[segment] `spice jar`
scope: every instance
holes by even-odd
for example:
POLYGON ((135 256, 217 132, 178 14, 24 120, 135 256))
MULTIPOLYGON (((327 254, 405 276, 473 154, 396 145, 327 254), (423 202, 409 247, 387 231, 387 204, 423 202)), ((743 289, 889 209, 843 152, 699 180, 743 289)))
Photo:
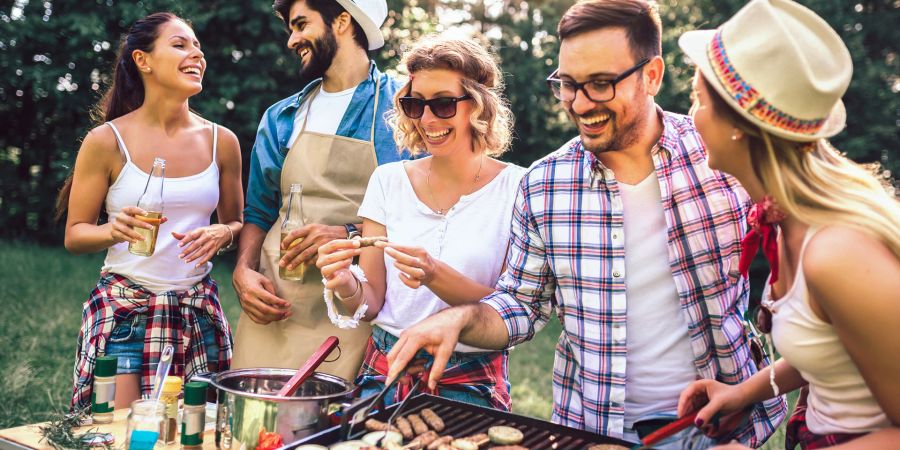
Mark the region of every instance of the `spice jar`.
POLYGON ((160 449, 165 443, 159 438, 167 434, 167 424, 164 402, 150 399, 141 399, 133 402, 128 417, 125 446, 126 450, 153 450, 159 442, 160 449))
POLYGON ((203 382, 190 382, 185 384, 184 395, 184 406, 182 422, 181 443, 184 450, 196 450, 202 447, 206 415, 205 401, 207 389, 207 383, 203 382))
POLYGON ((113 422, 113 412, 115 405, 114 401, 116 388, 115 379, 117 368, 117 363, 118 357, 114 356, 101 356, 96 359, 94 371, 94 380, 91 400, 92 404, 91 408, 93 423, 104 424, 113 422))
POLYGON ((165 378, 160 399, 165 405, 167 427, 167 431, 163 440, 167 444, 175 444, 179 427, 178 420, 178 415, 179 397, 181 393, 182 385, 182 377, 169 375, 165 378))

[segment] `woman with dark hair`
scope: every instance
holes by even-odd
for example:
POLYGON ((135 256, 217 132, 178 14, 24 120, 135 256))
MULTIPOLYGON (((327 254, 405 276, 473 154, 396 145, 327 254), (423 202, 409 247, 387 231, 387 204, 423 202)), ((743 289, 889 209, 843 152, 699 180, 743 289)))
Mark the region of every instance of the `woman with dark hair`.
MULTIPOLYGON (((490 52, 473 40, 444 37, 432 37, 420 40, 403 58, 411 78, 394 96, 394 111, 390 119, 398 147, 408 149, 413 155, 430 154, 414 161, 389 163, 374 170, 358 215, 363 218, 363 237, 386 236, 389 241, 362 250, 358 240, 337 240, 320 247, 318 261, 328 292, 338 297, 346 311, 357 311, 355 319, 372 320, 373 332, 357 382, 364 396, 382 389, 387 370, 386 356, 406 328, 451 305, 475 303, 490 293, 503 270, 515 193, 524 169, 495 159, 508 149, 511 138, 512 116, 502 95, 502 73, 490 52), (350 267, 353 256, 359 256, 359 266, 350 267)), ((465 402, 509 410, 510 402, 506 352, 458 345, 434 394, 465 402)), ((400 400, 407 389, 402 386, 389 392, 391 402, 400 400)), ((354 318, 334 321, 340 326, 353 322, 354 318)), ((422 351, 420 357, 425 360, 432 358, 422 351)))
POLYGON ((827 141, 844 129, 846 114, 841 98, 851 81, 852 61, 846 45, 828 23, 805 7, 788 0, 753 0, 718 29, 688 32, 679 39, 680 46, 698 66, 694 82, 692 116, 709 152, 709 165, 736 177, 756 202, 748 217, 751 229, 743 242, 739 268, 745 274, 758 246, 762 248, 772 270, 763 293, 758 323, 783 358, 742 383, 729 386, 710 379, 694 382, 680 395, 679 416, 696 410, 696 424, 713 432, 717 417, 742 410, 748 405, 802 388, 799 402, 786 428, 786 448, 821 448, 897 448, 900 437, 900 313, 900 204, 872 173, 841 155, 827 141))
POLYGON ((149 391, 162 350, 169 344, 175 349, 171 374, 186 375, 228 368, 231 356, 231 331, 219 303, 216 283, 209 277, 212 256, 234 243, 242 227, 241 157, 237 137, 230 131, 206 120, 190 110, 187 99, 200 92, 207 62, 189 23, 170 13, 155 13, 136 21, 122 41, 116 61, 113 82, 95 111, 102 124, 89 132, 82 143, 73 172, 60 194, 58 213, 66 216, 65 247, 74 254, 108 251, 98 283, 85 304, 74 373, 73 409, 90 404, 93 368, 98 355, 118 356, 115 404, 122 408, 149 391), (129 253, 128 245, 144 240, 135 228, 151 229, 151 225, 135 216, 148 214, 137 206, 156 158, 165 159, 164 208, 155 250, 150 257, 129 253), (98 223, 102 209, 110 219, 105 223, 98 223), (210 225, 211 213, 215 212, 220 223, 210 225))

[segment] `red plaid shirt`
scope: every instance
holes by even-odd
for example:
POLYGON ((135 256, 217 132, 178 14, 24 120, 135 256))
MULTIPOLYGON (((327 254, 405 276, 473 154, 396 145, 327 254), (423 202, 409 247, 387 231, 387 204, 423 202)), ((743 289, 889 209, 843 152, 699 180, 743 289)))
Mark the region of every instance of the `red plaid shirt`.
POLYGON ((218 370, 224 370, 231 366, 232 340, 230 328, 219 303, 217 284, 209 276, 188 290, 180 292, 166 292, 158 295, 122 276, 104 272, 83 308, 83 318, 78 340, 71 407, 80 409, 89 406, 93 385, 93 371, 97 357, 104 354, 108 337, 118 323, 140 313, 147 314, 147 330, 145 338, 141 377, 141 393, 146 396, 150 392, 161 352, 166 345, 173 345, 175 350, 170 374, 189 378, 195 374, 208 371, 207 353, 198 321, 198 314, 208 314, 216 330, 216 342, 219 347, 218 370))

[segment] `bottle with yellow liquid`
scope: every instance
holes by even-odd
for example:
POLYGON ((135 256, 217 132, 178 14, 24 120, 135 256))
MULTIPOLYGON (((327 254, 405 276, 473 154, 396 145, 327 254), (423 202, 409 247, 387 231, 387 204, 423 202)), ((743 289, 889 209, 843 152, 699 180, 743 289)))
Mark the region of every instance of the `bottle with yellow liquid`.
POLYGON ((135 255, 144 256, 151 256, 154 252, 160 223, 162 219, 163 209, 163 187, 165 176, 165 159, 155 157, 152 169, 143 193, 138 202, 137 206, 147 212, 146 216, 134 216, 139 220, 152 224, 152 229, 137 227, 133 229, 142 236, 144 240, 129 244, 129 251, 135 255))
MULTIPOLYGON (((280 231, 281 243, 285 239, 290 232, 303 226, 304 224, 302 205, 302 184, 291 184, 288 205, 280 231)), ((286 267, 279 267, 279 277, 284 280, 300 281, 304 278, 307 266, 304 262, 291 270, 286 267)), ((288 249, 292 248, 302 242, 302 237, 292 242, 288 249)), ((279 257, 283 258, 287 250, 281 248, 279 257)))

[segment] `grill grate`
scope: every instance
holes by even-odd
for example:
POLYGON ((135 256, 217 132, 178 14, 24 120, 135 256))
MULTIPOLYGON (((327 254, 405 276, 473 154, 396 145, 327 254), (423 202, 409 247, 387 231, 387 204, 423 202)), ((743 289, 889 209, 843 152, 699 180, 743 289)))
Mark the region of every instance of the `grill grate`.
MULTIPOLYGON (((425 408, 430 408, 442 418, 447 428, 439 434, 461 438, 480 433, 486 433, 489 427, 498 425, 514 427, 523 432, 524 439, 521 445, 533 450, 574 450, 585 449, 595 444, 615 444, 630 448, 632 444, 621 440, 528 417, 513 414, 425 394, 421 394, 411 398, 401 415, 418 412, 425 408)), ((287 445, 283 450, 290 450, 304 444, 330 445, 342 441, 338 427, 333 427, 301 440, 287 445)), ((393 405, 370 416, 378 420, 386 421, 397 405, 393 405)), ((359 439, 368 432, 361 425, 357 425, 351 439, 359 439)))

